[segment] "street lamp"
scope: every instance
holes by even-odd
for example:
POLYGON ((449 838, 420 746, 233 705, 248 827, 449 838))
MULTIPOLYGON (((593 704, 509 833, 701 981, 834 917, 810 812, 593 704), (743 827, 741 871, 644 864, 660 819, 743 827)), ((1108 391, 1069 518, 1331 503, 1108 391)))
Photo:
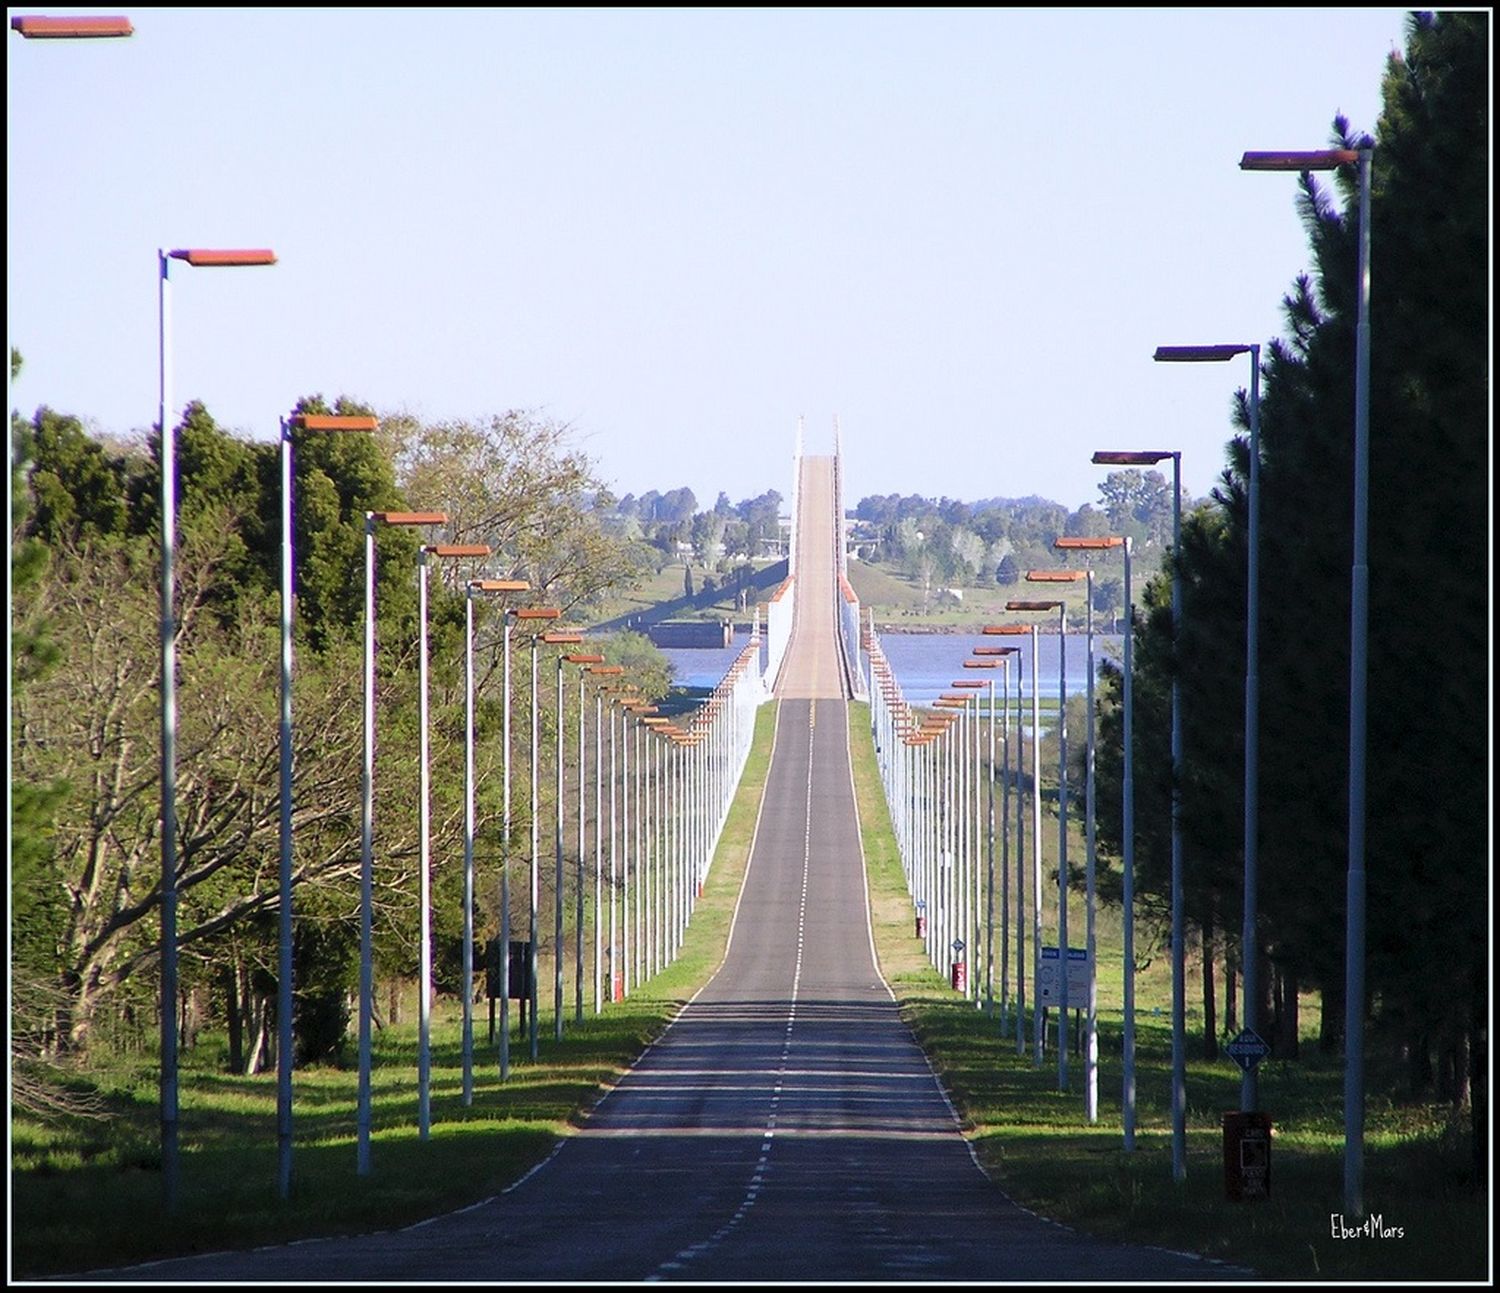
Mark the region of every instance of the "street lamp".
POLYGON ((656 707, 643 700, 627 706, 627 712, 635 721, 630 730, 634 735, 636 754, 636 846, 637 880, 634 892, 635 904, 635 971, 638 984, 653 971, 651 962, 650 943, 653 927, 651 906, 653 897, 651 867, 652 848, 651 829, 651 771, 648 748, 645 737, 649 730, 645 725, 646 717, 658 715, 656 707))
MULTIPOLYGON (((176 491, 175 430, 168 418, 175 415, 171 398, 170 299, 169 264, 174 258, 195 267, 248 267, 274 264, 277 258, 271 250, 186 250, 158 251, 159 320, 159 417, 161 476, 161 590, 160 598, 161 700, 162 863, 161 890, 161 1140, 165 1205, 169 1212, 176 1209, 178 1175, 178 1070, 176 1004, 178 987, 176 918, 177 908, 176 841, 176 705, 174 579, 176 528, 176 491)), ((86 35, 79 30, 68 32, 58 29, 49 33, 34 29, 29 35, 86 35)))
POLYGON ((502 857, 500 895, 500 974, 501 1024, 499 1044, 500 1079, 505 1082, 509 1074, 510 927, 509 868, 511 824, 510 762, 511 750, 511 642, 512 620, 533 623, 553 620, 561 616, 561 611, 554 608, 514 608, 506 610, 503 637, 503 728, 502 857))
MULTIPOLYGON (((1088 682, 1086 699, 1088 716, 1086 758, 1086 953, 1088 961, 1088 1002, 1086 1032, 1086 1112, 1089 1123, 1097 1121, 1098 1051, 1096 937, 1095 703, 1094 698, 1095 661, 1093 639, 1093 568, 1086 569, 1088 682)), ((1065 552, 1075 550, 1094 551, 1123 546, 1126 550, 1126 599, 1129 600, 1129 564, 1128 541, 1117 536, 1086 537, 1062 536, 1054 540, 1054 546, 1065 552)), ((1128 874, 1125 887, 1128 895, 1124 920, 1126 928, 1127 957, 1133 957, 1133 931, 1130 907, 1133 900, 1133 883, 1128 874)), ((1129 1019, 1129 1069, 1130 1117, 1133 1136, 1133 1019, 1129 1019)), ((1128 1002, 1127 1019, 1133 1008, 1133 965, 1127 961, 1126 976, 1128 1002)))
MULTIPOLYGON (((554 950, 555 964, 554 1019, 554 1040, 561 1042, 563 1035, 563 967, 565 950, 564 927, 564 862, 563 839, 564 799, 564 703, 563 678, 565 664, 574 657, 561 653, 557 660, 556 680, 555 763, 555 901, 554 950)), ((584 640, 581 633, 556 632, 543 635, 543 641, 550 645, 578 645, 584 640)), ((589 662, 602 662, 603 656, 581 655, 579 659, 589 662)))
MULTIPOLYGON (((1059 798, 1058 915, 1059 946, 1058 983, 1058 1080, 1060 1092, 1068 1090, 1068 1017, 1069 1003, 1068 978, 1067 823, 1066 649, 1066 603, 1061 600, 1011 600, 1006 603, 1007 610, 1038 612, 1057 610, 1059 614, 1059 690, 1058 713, 1059 737, 1059 798)), ((1027 582, 1049 582, 1072 581, 1078 572, 1028 571, 1027 582)))
POLYGON ((292 731, 292 621, 294 608, 293 479, 293 427, 305 431, 331 432, 346 431, 373 432, 378 422, 374 417, 298 413, 280 422, 281 526, 280 643, 281 647, 280 730, 280 827, 278 1003, 278 1186, 280 1197, 287 1198, 290 1192, 292 1149, 292 845, 293 752, 292 731))
POLYGON ((430 1135, 430 1024, 432 996, 431 880, 429 833, 430 803, 428 696, 428 556, 448 559, 485 558, 491 554, 490 546, 481 544, 424 544, 419 551, 419 918, 420 989, 419 994, 419 1137, 425 1141, 430 1135))
MULTIPOLYGON (((1097 550, 1120 547, 1124 555, 1124 596, 1126 620, 1123 648, 1123 763, 1122 786, 1123 822, 1123 996, 1124 1014, 1122 1060, 1123 1075, 1122 1118, 1125 1151, 1134 1150, 1135 1100, 1134 935, 1133 930, 1134 876, 1133 702, 1131 659, 1132 654, 1133 612, 1131 588, 1131 543, 1127 537, 1104 536, 1095 538, 1059 537, 1054 546, 1064 550, 1097 550)), ((1092 869, 1095 853, 1093 836, 1094 822, 1093 704, 1090 700, 1089 758, 1088 769, 1089 860, 1092 869)), ((1091 1031, 1091 1063, 1097 1064, 1097 1036, 1091 1031)), ((1091 1002, 1096 990, 1091 976, 1091 1002)), ((1094 667, 1090 664, 1090 686, 1094 667)))
MULTIPOLYGON (((1259 468, 1259 344, 1248 344, 1158 347, 1153 359, 1165 362, 1224 362, 1240 354, 1250 354, 1251 380, 1249 403, 1250 437, 1247 509, 1248 531, 1245 691, 1244 839, 1244 883, 1242 943, 1243 1028, 1254 1035, 1258 1012, 1258 695, 1259 468)), ((1252 1062, 1244 1067, 1241 1084, 1241 1111, 1253 1111, 1258 1103, 1257 1066, 1252 1062)))
MULTIPOLYGON (((539 1001, 538 967, 539 845, 539 787, 538 782, 539 758, 538 652, 540 644, 551 637, 546 631, 531 635, 530 704, 531 733, 530 746, 530 834, 527 969, 527 997, 530 1013, 528 1032, 530 1058, 534 1061, 538 1056, 538 1025, 537 1012, 539 1001)), ((517 612, 518 618, 548 622, 560 617, 561 611, 556 608, 537 608, 530 611, 517 612)))
MULTIPOLYGON (((1010 717, 1009 658, 1016 655, 1019 670, 1020 647, 985 647, 973 648, 975 657, 996 657, 971 662, 965 667, 993 667, 997 664, 1003 669, 1002 734, 1002 803, 1000 816, 1001 824, 1001 949, 1000 954, 1001 984, 1000 1035, 1004 1037, 1007 1020, 1010 1015, 1009 996, 1009 903, 1010 881, 1009 850, 1010 741, 1010 717)), ((995 692, 991 683, 991 706, 993 712, 995 692)), ((991 816, 993 816, 993 785, 991 785, 991 816)))
MULTIPOLYGON (((984 969, 985 1009, 990 1018, 994 1015, 993 981, 994 886, 995 882, 995 814, 994 795, 995 773, 995 681, 992 673, 987 679, 989 689, 988 702, 988 747, 986 811, 986 881, 984 969)), ((982 669, 992 671, 1000 667, 1000 662, 993 659, 964 660, 963 667, 967 669, 982 669)))
MULTIPOLYGON (((579 664, 578 763, 578 802, 575 958, 575 1022, 582 1024, 584 1016, 584 946, 585 898, 584 854, 585 850, 585 815, 586 735, 585 708, 587 675, 593 667, 603 665, 605 657, 599 654, 574 654, 565 657, 567 662, 579 664)), ((559 730, 562 722, 561 704, 559 705, 559 730)))
POLYGON ((1372 148, 1293 152, 1245 152, 1240 169, 1307 172, 1359 165, 1359 211, 1355 386, 1353 546, 1351 576, 1348 862, 1346 889, 1345 1144, 1345 1209, 1352 1216, 1363 1216, 1365 945, 1366 874, 1365 869, 1366 697, 1368 634, 1368 572, 1367 559, 1370 355, 1370 217, 1372 148))
MULTIPOLYGON (((1042 889, 1040 799, 1039 645, 1036 625, 1006 624, 984 626, 983 635, 1021 636, 1029 634, 1031 647, 1032 779, 1031 801, 1033 872, 1033 983, 1034 989, 1033 1032, 1034 1067, 1041 1067, 1045 1042, 1038 980, 1041 955, 1041 897, 1042 889)), ((1018 989, 1017 1012, 1017 1054, 1024 1054, 1025 968, 1024 808, 1018 785, 1017 878, 1017 969, 1018 989)), ((1018 712, 1022 703, 1020 671, 1024 657, 1018 654, 1018 712)), ((1018 734, 1022 728, 1018 716, 1018 734)))
MULTIPOLYGON (((601 918, 603 895, 602 877, 603 873, 603 695, 610 688, 608 684, 595 687, 595 822, 594 989, 595 1014, 602 1012, 603 996, 602 978, 603 952, 603 924, 601 918)), ((599 664, 587 666, 583 672, 596 676, 618 676, 624 674, 624 665, 599 664)), ((611 817, 611 847, 613 849, 613 821, 611 817)), ((611 805, 613 809, 613 783, 611 783, 611 805)))
MULTIPOLYGON (((466 749, 465 802, 463 997, 463 1105, 472 1105, 473 1086, 472 1065, 473 1047, 472 1026, 474 873, 473 866, 474 816, 474 752, 475 746, 473 662, 473 601, 475 593, 503 593, 527 591, 531 585, 525 580, 476 579, 468 581, 465 611, 466 749)), ((502 948, 502 958, 508 958, 508 948, 502 948)), ((508 741, 505 752, 508 764, 508 741)))
POLYGON ((11 19, 11 28, 24 38, 35 39, 128 37, 133 34, 133 28, 128 18, 121 16, 65 16, 19 15, 11 19))
POLYGON ((373 776, 375 732, 375 527, 377 523, 400 527, 446 526, 449 517, 443 512, 366 512, 365 545, 364 724, 362 794, 361 939, 357 1173, 364 1176, 370 1171, 371 1107, 371 1065, 373 998, 373 776))
POLYGON ((1173 1180, 1181 1182, 1186 1174, 1185 1122, 1186 1116, 1184 1018, 1184 919, 1182 878, 1181 793, 1183 772, 1180 691, 1181 662, 1178 657, 1181 639, 1181 451, 1161 450, 1157 451, 1095 451, 1091 461, 1103 465, 1152 465, 1170 457, 1173 463, 1173 530, 1171 739, 1172 786, 1171 791, 1171 832, 1172 1018, 1172 1070, 1173 1180))
MULTIPOLYGON (((951 685, 965 690, 957 695, 961 703, 959 778, 958 798, 960 805, 960 858, 963 864, 959 872, 960 879, 959 926, 971 946, 978 946, 978 913, 977 890, 978 870, 975 859, 974 798, 978 783, 973 771, 978 759, 978 692, 985 684, 977 679, 955 680, 951 685), (970 721, 969 700, 974 701, 974 719, 970 721), (972 727, 972 741, 965 729, 972 727)), ((965 974, 965 996, 973 995, 978 1005, 978 985, 973 974, 965 974)))

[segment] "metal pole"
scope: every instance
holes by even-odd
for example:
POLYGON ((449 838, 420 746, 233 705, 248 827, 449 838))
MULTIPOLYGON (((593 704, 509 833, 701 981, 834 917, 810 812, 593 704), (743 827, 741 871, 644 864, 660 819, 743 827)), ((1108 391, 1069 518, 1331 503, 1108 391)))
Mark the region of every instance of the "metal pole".
POLYGON ((556 679, 555 772, 555 908, 554 931, 555 956, 554 995, 554 1040, 560 1042, 563 1037, 564 985, 563 978, 565 948, 564 925, 564 868, 563 845, 564 789, 563 764, 564 693, 563 683, 564 662, 560 653, 557 664, 556 679))
POLYGON ((1180 694, 1181 602, 1181 452, 1172 452, 1173 468, 1172 641, 1173 647, 1171 753, 1172 766, 1171 855, 1172 991, 1172 1172, 1174 1181, 1181 1182, 1186 1176, 1185 1135, 1184 926, 1181 823, 1182 735, 1180 694))
POLYGON ((630 746, 631 736, 626 710, 622 704, 620 711, 621 807, 621 871, 619 967, 623 994, 629 996, 632 982, 632 941, 631 901, 633 890, 631 879, 632 841, 632 792, 630 746))
POLYGON ((419 645, 420 805, 420 858, 419 865, 420 933, 419 1056, 419 1137, 425 1141, 430 1135, 430 1021, 432 972, 429 831, 430 796, 429 779, 427 611, 428 599, 428 555, 425 544, 419 548, 419 610, 420 628, 419 645))
MULTIPOLYGON (((1250 345, 1251 370, 1250 405, 1250 451, 1248 497, 1248 555, 1245 706, 1244 901, 1242 939, 1243 1026, 1254 1033, 1258 1022, 1258 649, 1259 514, 1259 344, 1250 345)), ((1241 1085, 1241 1111, 1254 1111, 1258 1103, 1258 1078, 1254 1063, 1244 1068, 1241 1085)))
POLYGON ((530 719, 530 829, 528 942, 529 1052, 533 1062, 538 1058, 538 1028, 537 1011, 539 1002, 538 965, 539 837, 539 773, 538 634, 531 638, 530 719))
POLYGON ((992 1019, 994 1014, 993 956, 995 901, 995 722, 996 695, 994 678, 992 674, 989 680, 986 854, 985 999, 985 1011, 992 1019))
POLYGON ((508 875, 511 837, 511 645, 512 623, 510 609, 504 611, 503 644, 503 695, 502 858, 500 892, 500 938, 499 961, 501 1029, 499 1039, 499 1061, 501 1082, 509 1077, 509 1003, 511 986, 509 979, 511 929, 508 875))
POLYGON ((293 448, 287 422, 281 421, 281 555, 280 622, 281 638, 280 787, 280 888, 278 995, 278 1193, 282 1199, 289 1198, 292 1172, 292 934, 292 786, 293 778, 292 703, 291 693, 293 657, 292 630, 294 567, 292 514, 293 448))
POLYGON ((1001 658, 1003 695, 1002 706, 1002 764, 1000 826, 1001 853, 1000 916, 1001 943, 1000 958, 1000 1035, 1004 1036, 1011 1017, 1009 994, 1009 953, 1010 877, 1008 840, 1009 834, 1008 815, 1009 811, 1010 751, 1009 718, 1010 693, 1009 682, 1009 655, 1001 658))
POLYGON ((1068 1042, 1069 996, 1069 955, 1067 873, 1067 818, 1068 802, 1066 704, 1066 607, 1059 604, 1059 694, 1058 713, 1059 735, 1059 792, 1058 923, 1059 937, 1058 1072, 1059 1091, 1066 1092, 1069 1086, 1069 1046, 1068 1042))
POLYGON ((617 788, 615 704, 612 699, 609 711, 610 781, 609 828, 609 922, 607 991, 611 1002, 619 999, 617 984, 619 973, 617 946, 616 900, 617 896, 617 853, 616 834, 617 788))
POLYGON ((1133 613, 1131 574, 1131 538, 1124 539, 1124 593, 1126 617, 1123 651, 1123 771, 1122 775, 1123 823, 1123 1039, 1122 1056, 1123 1078, 1122 1103, 1123 1149, 1133 1152, 1136 1108, 1135 1059, 1135 974, 1133 917, 1134 894, 1133 675, 1132 667, 1133 613))
POLYGON ((160 596, 162 837, 161 842, 161 972, 160 1031, 161 1041, 160 1116, 164 1201, 167 1212, 175 1212, 178 1194, 178 1061, 177 1014, 178 977, 176 939, 177 887, 176 874, 176 714, 174 570, 176 511, 175 429, 171 424, 171 387, 169 258, 159 249, 159 339, 161 499, 161 592, 160 596))
POLYGON ((1025 1052, 1026 997, 1025 926, 1026 873, 1025 866, 1025 797, 1021 789, 1020 776, 1025 761, 1023 717, 1024 692, 1023 657, 1017 654, 1016 719, 1017 746, 1015 765, 1016 797, 1016 964, 1017 986, 1016 1025, 1016 1053, 1023 1056, 1025 1052))
POLYGON ((602 713, 602 692, 596 690, 595 761, 595 830, 594 834, 595 856, 594 951, 594 997, 596 1014, 601 1013, 603 1004, 602 955, 603 912, 602 861, 603 844, 602 781, 603 760, 602 755, 603 726, 602 713))
POLYGON ((374 613, 375 576, 374 513, 366 512, 365 537, 365 611, 363 673, 364 677, 364 713, 362 781, 360 990, 357 1175, 367 1175, 371 1169, 371 1084, 373 985, 372 911, 373 907, 373 775, 374 734, 374 660, 375 646, 374 613))
POLYGON ((1088 961, 1088 989, 1085 1054, 1085 1094, 1086 1116, 1089 1123, 1098 1122, 1098 1041, 1097 1018, 1096 927, 1095 707, 1094 691, 1095 665, 1093 625, 1093 570, 1091 565, 1086 572, 1087 685, 1086 689, 1087 721, 1086 751, 1086 954, 1088 961))
POLYGON ((473 963, 474 744, 473 623, 473 588, 471 584, 466 588, 465 611, 465 817, 464 862, 463 1023, 462 1047, 463 1063, 462 1102, 465 1107, 472 1106, 473 1088, 473 1034, 472 1023, 473 963))
POLYGON ((1033 1013, 1034 1044, 1033 1049, 1034 1067, 1040 1069, 1045 1049, 1045 1032, 1040 987, 1042 940, 1042 901, 1043 889, 1040 784, 1039 651, 1038 626, 1032 625, 1030 630, 1032 653, 1032 761, 1033 913, 1033 982, 1035 987, 1033 1013))
POLYGON ((1345 1208, 1353 1217, 1363 1216, 1364 1134, 1365 920, 1366 891, 1365 840, 1367 640, 1368 630, 1368 571, 1367 560, 1370 354, 1370 194, 1372 149, 1359 149, 1359 235, 1355 402, 1354 523, 1351 585, 1350 751, 1346 953, 1345 1086, 1345 1208))
POLYGON ((575 1022, 581 1024, 584 1019, 584 989, 585 967, 584 940, 585 918, 585 780, 586 775, 585 714, 585 674, 580 669, 578 700, 578 803, 575 931, 575 1022))

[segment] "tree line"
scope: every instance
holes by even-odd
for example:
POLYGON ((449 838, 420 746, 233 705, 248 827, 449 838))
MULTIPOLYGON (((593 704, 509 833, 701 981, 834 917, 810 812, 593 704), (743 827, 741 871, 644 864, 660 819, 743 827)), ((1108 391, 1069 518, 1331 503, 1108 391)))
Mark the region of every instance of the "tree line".
MULTIPOLYGON (((854 509, 850 548, 862 559, 897 567, 930 596, 933 585, 1010 587, 1020 582, 1026 570, 1056 565, 1055 539, 1060 536, 1127 536, 1131 538, 1142 577, 1158 567, 1171 541, 1173 512, 1170 481, 1161 471, 1130 468, 1109 473, 1100 486, 1100 506, 1086 503, 1074 510, 1034 495, 1022 499, 990 498, 974 502, 900 494, 865 496, 854 509)), ((1113 616, 1124 607, 1123 576, 1101 567, 1094 581, 1093 606, 1100 614, 1113 616)), ((1192 500, 1185 496, 1182 505, 1192 507, 1192 500)))
MULTIPOLYGON (((1411 15, 1405 55, 1393 54, 1384 75, 1371 193, 1368 716, 1366 817, 1367 1045, 1375 1065, 1394 1067, 1413 1098, 1436 1093, 1471 1112, 1476 1157, 1487 1155, 1487 1046, 1491 872, 1488 836, 1489 315, 1487 13, 1411 15)), ((1299 277, 1282 301, 1288 332, 1264 351, 1260 408, 1259 900, 1255 947, 1242 948, 1249 404, 1243 388, 1234 395, 1228 461, 1210 500, 1184 515, 1181 546, 1144 589, 1135 631, 1137 894, 1163 914, 1169 901, 1171 801, 1170 687, 1180 682, 1184 777, 1180 787, 1185 907, 1205 950, 1206 1047, 1215 1046, 1215 962, 1224 975, 1226 1025, 1235 1028, 1235 976, 1247 955, 1261 958, 1259 1017, 1279 1058, 1296 1054, 1298 989, 1321 993, 1320 1046, 1335 1054, 1343 1047, 1350 701, 1349 697, 1358 180, 1354 166, 1338 170, 1332 190, 1304 174, 1298 206, 1316 269, 1299 277), (1170 587, 1174 570, 1182 581, 1181 635, 1174 647, 1170 587)), ((1111 670, 1103 689, 1097 770, 1100 845, 1120 853, 1121 677, 1111 670)), ((1331 145, 1352 150, 1365 142, 1336 117, 1331 145)))
MULTIPOLYGON (((294 432, 296 643, 294 697, 295 1042, 299 1062, 337 1055, 343 1043, 357 971, 361 817, 365 512, 440 509, 450 517, 443 534, 376 525, 376 965, 386 983, 412 976, 417 959, 416 796, 418 600, 415 576, 419 541, 490 544, 488 564, 433 562, 429 595, 434 859, 462 855, 465 580, 482 574, 530 581, 524 604, 555 606, 576 623, 604 596, 640 577, 639 561, 594 505, 602 487, 589 460, 567 446, 567 427, 515 410, 484 420, 426 424, 404 415, 383 418, 375 435, 294 432)), ((14 1037, 23 1068, 113 1045, 139 1045, 156 1021, 160 946, 160 434, 129 444, 92 435, 78 418, 41 407, 30 419, 12 414, 11 928, 14 1037)), ((269 1064, 274 1025, 278 887, 280 447, 232 436, 195 402, 175 430, 178 453, 178 885, 184 1044, 206 1019, 227 1028, 231 1068, 252 1072, 269 1064)), ((495 879, 501 854, 523 855, 530 822, 524 741, 514 763, 510 841, 500 838, 501 618, 488 603, 476 606, 476 809, 477 931, 499 925, 495 879)), ((436 866, 434 914, 438 985, 457 989, 463 917, 458 867, 436 866)), ((620 633, 602 645, 646 696, 661 696, 671 684, 666 660, 638 635, 620 633)), ((529 726, 529 652, 513 645, 515 731, 529 726)), ((357 400, 302 399, 292 412, 370 414, 357 400)), ((544 702, 539 719, 549 742, 557 716, 544 702)), ((550 786, 540 785, 541 812, 551 812, 550 786)))

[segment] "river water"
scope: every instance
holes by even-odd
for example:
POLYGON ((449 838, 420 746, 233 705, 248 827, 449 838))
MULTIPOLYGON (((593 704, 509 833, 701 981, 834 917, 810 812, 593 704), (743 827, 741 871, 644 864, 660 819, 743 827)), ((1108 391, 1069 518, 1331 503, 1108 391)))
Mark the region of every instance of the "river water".
MULTIPOLYGON (((1026 696, 1031 695, 1031 636, 1003 637, 956 633, 882 633, 878 641, 909 703, 926 704, 961 678, 987 678, 992 671, 965 670, 962 663, 980 646, 1012 645, 1020 647, 1026 696)), ((748 629, 739 628, 728 648, 675 648, 662 650, 672 665, 675 686, 711 687, 718 683, 750 638, 748 629)), ((1040 697, 1057 699, 1060 681, 1059 635, 1040 633, 1038 643, 1040 697)), ((1067 692, 1070 696, 1087 692, 1087 634, 1069 633, 1066 640, 1067 692)), ((1094 633, 1095 668, 1106 655, 1118 664, 1123 648, 1123 637, 1094 633)), ((997 692, 1001 685, 999 671, 995 671, 997 692)), ((1015 670, 1011 669, 1011 684, 1014 696, 1015 670)), ((869 662, 862 656, 862 665, 867 671, 869 662)))

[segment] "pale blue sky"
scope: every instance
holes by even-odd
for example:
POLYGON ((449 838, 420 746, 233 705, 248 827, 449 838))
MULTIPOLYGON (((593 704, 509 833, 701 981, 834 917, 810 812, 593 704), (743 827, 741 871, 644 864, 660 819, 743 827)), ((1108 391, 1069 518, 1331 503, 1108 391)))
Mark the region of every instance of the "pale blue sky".
POLYGON ((100 432, 129 434, 157 416, 157 248, 273 247, 276 267, 213 272, 173 266, 175 405, 200 397, 223 424, 266 439, 301 394, 347 395, 437 421, 529 407, 564 422, 617 493, 690 485, 702 503, 790 488, 790 451, 800 415, 809 452, 827 452, 840 419, 850 503, 867 493, 1048 497, 1072 507, 1097 500, 1096 448, 1182 448, 1185 486, 1203 495, 1222 469, 1232 391, 1249 383, 1248 365, 1154 365, 1156 345, 1265 341, 1282 332, 1279 300, 1309 261, 1292 175, 1241 173, 1244 150, 1324 148, 1335 112, 1373 132, 1386 56, 1404 45, 1404 9, 830 9, 826 10, 160 9, 10 9, 128 14, 137 34, 114 42, 25 41, 7 29, 8 338, 27 361, 9 403, 29 415, 40 403, 82 416, 100 432))

